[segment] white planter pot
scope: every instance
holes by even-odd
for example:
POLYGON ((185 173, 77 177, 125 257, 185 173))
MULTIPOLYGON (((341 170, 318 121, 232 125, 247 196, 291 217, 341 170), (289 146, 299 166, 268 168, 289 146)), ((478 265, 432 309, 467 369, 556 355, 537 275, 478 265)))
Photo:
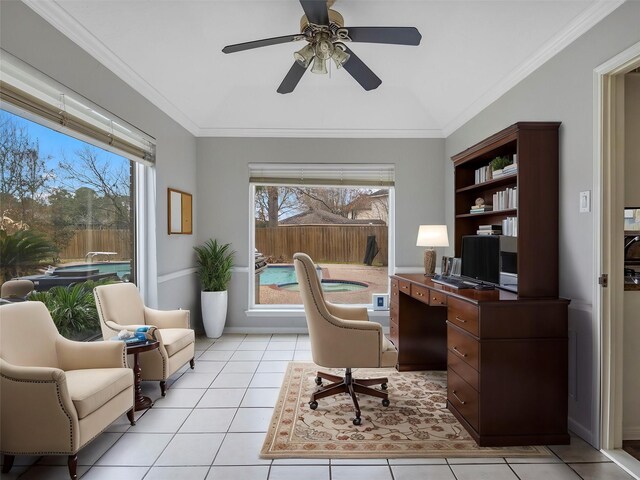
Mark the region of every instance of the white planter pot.
POLYGON ((227 312, 227 291, 215 292, 209 292, 201 291, 201 301, 202 317, 206 336, 209 338, 219 338, 222 334, 225 325, 227 312))

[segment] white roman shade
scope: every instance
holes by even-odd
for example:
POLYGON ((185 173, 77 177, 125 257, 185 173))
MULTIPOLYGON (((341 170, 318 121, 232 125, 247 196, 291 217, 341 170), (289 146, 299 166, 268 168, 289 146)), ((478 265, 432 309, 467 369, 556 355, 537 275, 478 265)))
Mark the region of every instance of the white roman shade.
POLYGON ((0 49, 0 104, 1 108, 31 119, 46 126, 78 138, 132 160, 151 165, 155 163, 155 140, 148 135, 109 112, 94 104, 87 99, 5 51, 0 49))
POLYGON ((249 168, 250 182, 254 184, 284 185, 335 186, 376 186, 385 187, 394 186, 395 180, 395 165, 391 164, 328 164, 258 163, 250 163, 249 168))

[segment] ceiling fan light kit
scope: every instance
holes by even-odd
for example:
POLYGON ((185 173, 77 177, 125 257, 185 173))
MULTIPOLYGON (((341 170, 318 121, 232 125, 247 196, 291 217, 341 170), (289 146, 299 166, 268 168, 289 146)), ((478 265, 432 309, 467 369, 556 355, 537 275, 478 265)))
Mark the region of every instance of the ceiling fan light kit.
POLYGON ((343 42, 360 42, 418 46, 422 37, 415 27, 344 27, 344 19, 340 13, 330 8, 336 0, 299 0, 305 14, 301 18, 299 34, 271 38, 225 46, 222 51, 226 53, 233 53, 260 47, 303 40, 309 43, 293 54, 295 61, 277 91, 282 94, 290 93, 294 90, 307 68, 312 64, 311 71, 317 74, 328 74, 327 61, 331 58, 339 70, 342 66, 365 90, 372 90, 378 87, 382 82, 343 42))

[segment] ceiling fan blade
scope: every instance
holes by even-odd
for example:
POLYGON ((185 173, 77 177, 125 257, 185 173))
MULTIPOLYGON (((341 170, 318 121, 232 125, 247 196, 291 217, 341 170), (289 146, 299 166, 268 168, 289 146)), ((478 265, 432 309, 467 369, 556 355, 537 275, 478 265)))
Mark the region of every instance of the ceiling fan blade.
POLYGON ((277 92, 281 94, 291 93, 296 87, 306 70, 307 69, 296 62, 294 62, 291 68, 287 74, 278 88, 277 92))
POLYGON ((346 52, 351 56, 342 67, 367 91, 375 89, 382 83, 381 79, 376 76, 362 61, 348 48, 346 48, 346 52))
POLYGON ((327 5, 327 0, 300 0, 301 5, 309 22, 318 25, 329 25, 329 19, 327 5))
POLYGON ((347 27, 349 37, 354 42, 376 43, 385 44, 410 45, 419 46, 422 37, 419 31, 414 27, 347 27))
POLYGON ((223 53, 233 53, 246 50, 267 46, 297 41, 305 38, 304 35, 298 34, 289 35, 270 38, 253 41, 231 45, 225 46, 222 50, 223 53))

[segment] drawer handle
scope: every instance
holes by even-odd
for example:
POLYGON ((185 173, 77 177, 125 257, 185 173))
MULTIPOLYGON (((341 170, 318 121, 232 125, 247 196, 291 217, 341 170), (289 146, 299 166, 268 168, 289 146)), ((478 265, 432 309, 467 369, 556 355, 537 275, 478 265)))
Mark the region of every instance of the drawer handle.
POLYGON ((423 297, 424 295, 420 292, 416 292, 417 296, 423 297))
POLYGON ((410 287, 404 286, 400 287, 403 289, 407 289, 410 287))
POLYGON ((453 351, 460 356, 460 357, 465 358, 468 356, 467 354, 462 352, 457 349, 457 346, 453 346, 453 351))
POLYGON ((455 398, 463 405, 464 405, 467 403, 464 401, 457 395, 455 390, 452 390, 452 393, 455 398))
POLYGON ((462 323, 466 323, 467 321, 462 318, 461 318, 457 316, 455 316, 455 319, 460 322, 462 323))

